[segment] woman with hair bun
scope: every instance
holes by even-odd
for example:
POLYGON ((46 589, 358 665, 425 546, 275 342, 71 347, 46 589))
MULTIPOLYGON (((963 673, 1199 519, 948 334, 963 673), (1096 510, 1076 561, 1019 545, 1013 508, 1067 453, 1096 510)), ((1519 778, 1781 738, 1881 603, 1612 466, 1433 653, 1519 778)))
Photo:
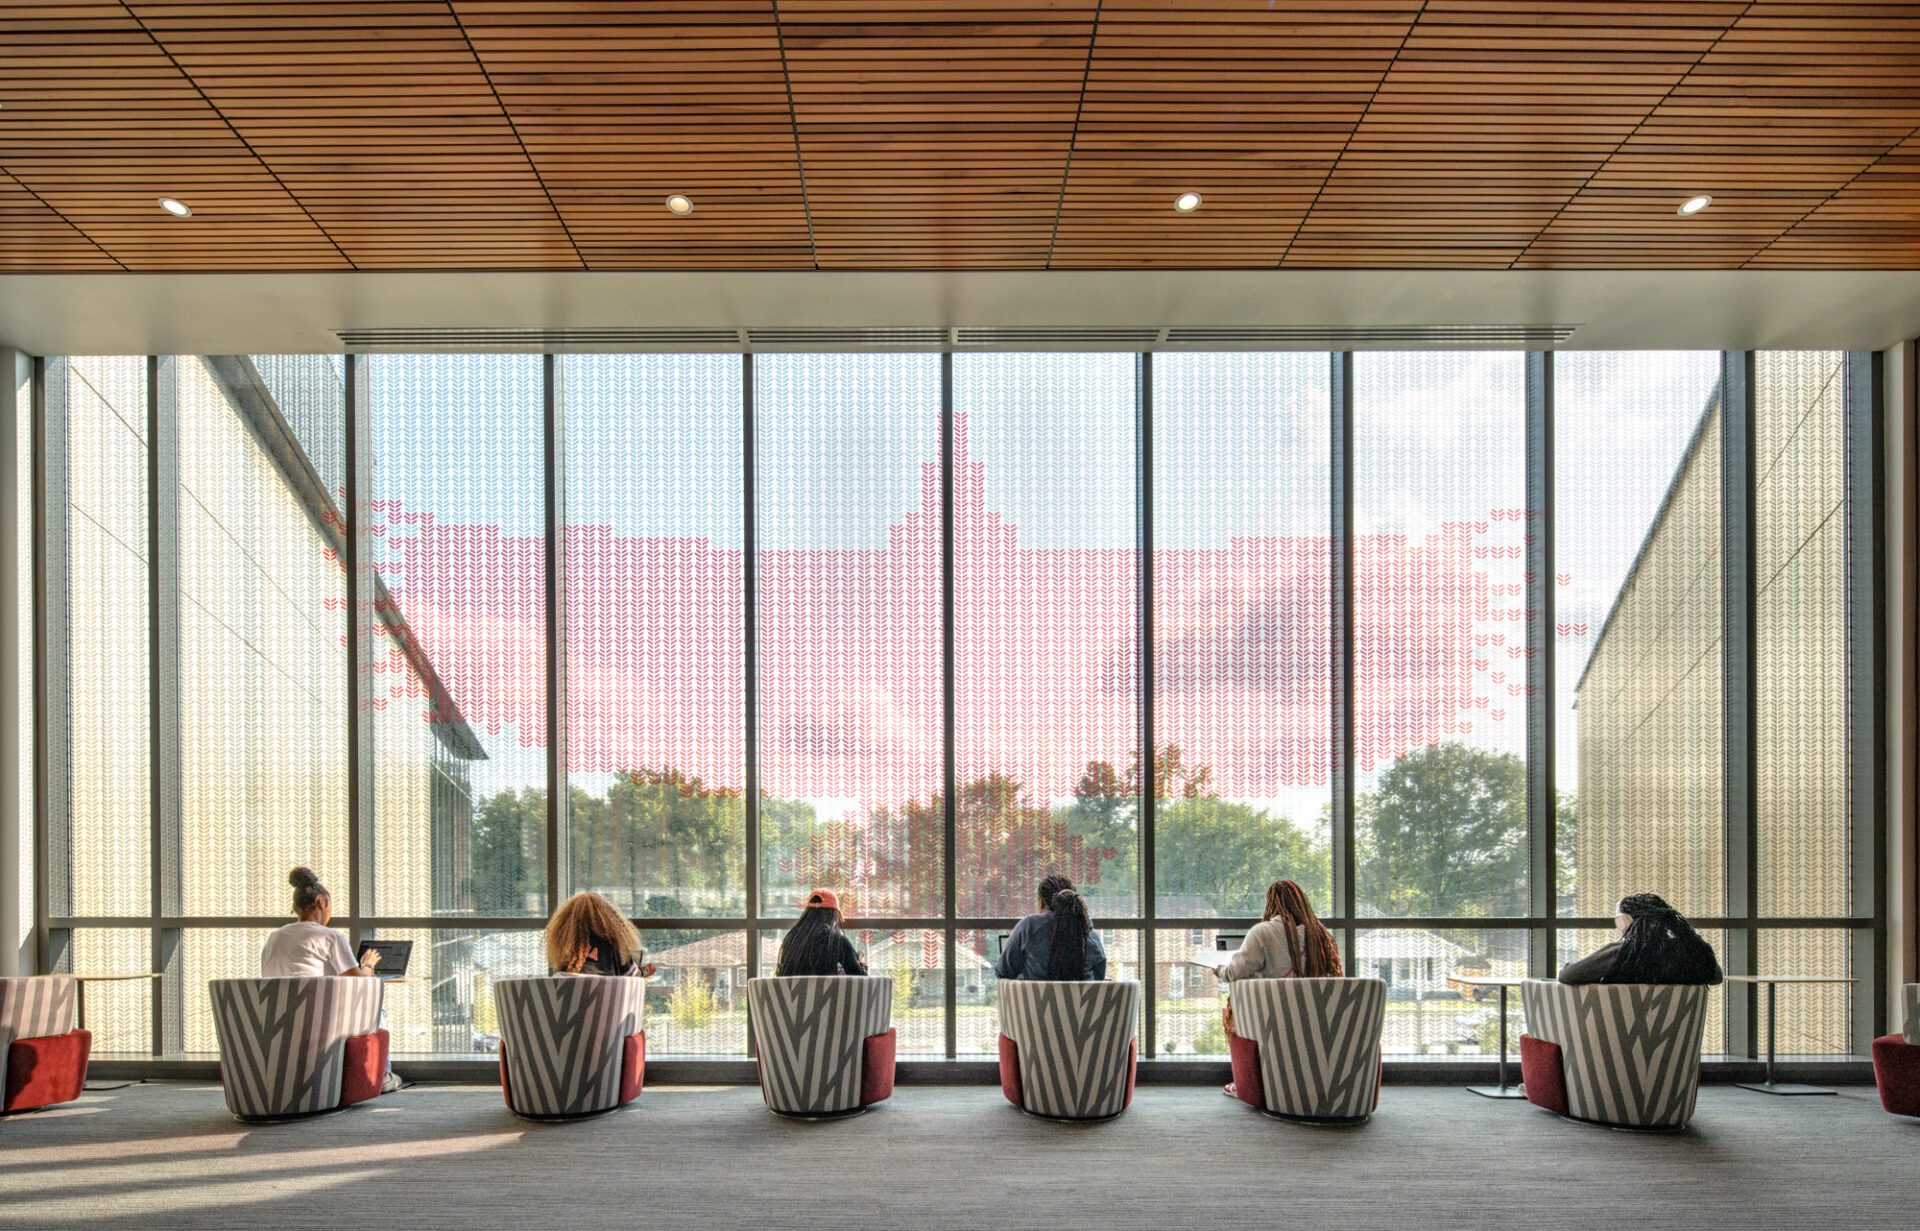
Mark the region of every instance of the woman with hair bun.
POLYGON ((1724 977, 1713 951, 1684 918, 1658 894, 1633 894, 1620 900, 1616 909, 1616 925, 1622 937, 1561 969, 1558 980, 1564 984, 1652 984, 1719 985, 1724 977))
POLYGON ((373 976, 378 954, 370 954, 370 962, 363 964, 355 959, 344 936, 328 926, 332 917, 330 893, 310 868, 296 866, 288 877, 293 890, 292 906, 296 921, 281 927, 269 936, 260 958, 262 977, 373 976))
POLYGON ((1039 911, 1020 920, 1007 938, 996 967, 997 978, 1051 981, 1098 981, 1106 979, 1106 955, 1098 934, 1093 930, 1085 901, 1067 877, 1055 874, 1042 879, 1038 889, 1039 911))

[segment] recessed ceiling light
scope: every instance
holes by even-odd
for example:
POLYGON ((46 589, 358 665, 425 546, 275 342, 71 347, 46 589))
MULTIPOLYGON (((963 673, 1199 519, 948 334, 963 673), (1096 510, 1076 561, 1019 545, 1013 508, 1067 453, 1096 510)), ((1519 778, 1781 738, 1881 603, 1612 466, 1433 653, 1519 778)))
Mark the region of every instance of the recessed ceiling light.
POLYGON ((665 204, 669 211, 677 215, 683 216, 691 214, 694 209, 694 204, 688 196, 676 193, 666 197, 665 204))
POLYGON ((1678 207, 1677 212, 1680 216, 1691 216, 1702 211, 1712 204, 1713 199, 1710 195, 1700 194, 1689 198, 1678 207))
POLYGON ((162 197, 157 199, 158 205, 166 212, 173 216, 181 218, 191 217, 193 212, 190 207, 180 200, 170 197, 162 197))
POLYGON ((1203 199, 1198 192, 1187 192, 1180 195, 1175 199, 1174 207, 1177 212, 1188 213, 1195 211, 1201 206, 1203 199))

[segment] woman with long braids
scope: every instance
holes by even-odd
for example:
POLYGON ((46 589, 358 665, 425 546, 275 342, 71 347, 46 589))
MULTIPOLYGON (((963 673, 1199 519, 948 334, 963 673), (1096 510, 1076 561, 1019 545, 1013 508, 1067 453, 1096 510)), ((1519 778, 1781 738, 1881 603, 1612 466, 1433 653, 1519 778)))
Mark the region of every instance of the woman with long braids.
MULTIPOLYGON (((1218 975, 1224 986, 1238 979, 1302 977, 1345 977, 1338 947, 1329 930, 1320 922, 1303 890, 1292 880, 1277 880, 1268 887, 1261 921, 1248 931, 1239 949, 1219 968, 1218 975)), ((1228 998, 1222 1005, 1223 1024, 1230 1035, 1235 1033, 1231 1002, 1228 998)), ((1223 1089, 1227 1095, 1238 1097, 1231 1082, 1223 1089)))
POLYGON ((1721 984, 1724 975, 1712 950, 1684 918, 1658 894, 1629 895, 1617 904, 1616 925, 1622 937, 1561 969, 1559 981, 1566 984, 1721 984))
POLYGON ((998 978, 1052 981, 1097 981, 1106 979, 1106 953, 1092 925, 1086 903, 1067 877, 1055 874, 1041 880, 1038 891, 1039 911, 1022 918, 1009 935, 995 968, 998 978))
POLYGON ((868 971, 851 942, 842 932, 837 894, 820 888, 801 901, 802 914, 782 939, 777 959, 776 976, 798 976, 867 975, 868 971))

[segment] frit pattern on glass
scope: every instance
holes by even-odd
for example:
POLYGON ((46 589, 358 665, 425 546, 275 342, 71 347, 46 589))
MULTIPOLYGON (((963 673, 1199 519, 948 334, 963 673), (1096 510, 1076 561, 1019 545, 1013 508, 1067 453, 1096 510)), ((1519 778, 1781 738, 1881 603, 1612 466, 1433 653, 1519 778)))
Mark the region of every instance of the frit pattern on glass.
POLYGON ((1529 1035, 1560 1046, 1569 1115, 1598 1123, 1637 1127, 1678 1127, 1690 1121, 1697 1097, 1701 1041, 1710 989, 1704 986, 1610 984, 1569 986, 1555 981, 1529 980, 1521 986, 1529 1035))
POLYGON ((1559 883, 1560 910, 1592 918, 1609 918, 1623 892, 1657 892, 1689 916, 1725 913, 1722 684, 1721 355, 1717 352, 1562 352, 1554 355, 1554 525, 1556 656, 1555 772, 1561 801, 1559 883))
POLYGON ((827 1115, 860 1107, 866 1040, 889 1031, 895 987, 892 980, 883 974, 872 977, 844 976, 802 976, 752 979, 747 986, 749 1017, 763 1095, 769 1109, 788 1115, 827 1115))
POLYGON ((1231 992, 1236 1033, 1256 1044, 1267 1110, 1282 1115, 1331 1120, 1358 1119, 1372 1114, 1378 1092, 1386 998, 1386 983, 1372 978, 1304 978, 1243 980, 1233 984, 1231 992))
POLYGON ((1057 982, 1002 980, 998 986, 1001 1032, 1015 1044, 1024 1109, 1037 1115, 1062 1119, 1095 1119, 1115 1116, 1125 1109, 1133 1081, 1134 1047, 1140 1004, 1140 985, 1135 981, 1057 982))
POLYGON ((500 980, 493 988, 513 1111, 530 1116, 572 1116, 608 1110, 619 1104, 626 1039, 643 1032, 645 981, 638 978, 559 975, 542 978, 500 980))
POLYGON ((384 985, 380 980, 324 977, 215 980, 208 985, 221 1061, 221 1078, 228 1108, 237 1116, 263 1118, 303 1115, 333 1109, 341 1104, 346 1041, 378 1030, 384 985))

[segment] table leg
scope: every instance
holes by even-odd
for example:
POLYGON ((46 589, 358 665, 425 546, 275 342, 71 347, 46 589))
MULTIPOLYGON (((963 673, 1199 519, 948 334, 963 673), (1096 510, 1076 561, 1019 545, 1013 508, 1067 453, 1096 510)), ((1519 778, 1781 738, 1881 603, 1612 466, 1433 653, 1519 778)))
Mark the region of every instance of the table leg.
POLYGON ((1834 1095, 1836 1090, 1809 1085, 1778 1082, 1777 1077, 1776 1030, 1777 1020, 1777 983, 1769 982, 1767 986, 1767 1011, 1766 1015, 1767 1033, 1765 1081, 1761 1083, 1738 1083, 1743 1088, 1776 1095, 1834 1095))
POLYGON ((1503 984, 1500 988, 1498 1037, 1499 1045, 1499 1055, 1496 1086, 1468 1086, 1469 1091, 1484 1097, 1504 1099, 1519 1099, 1525 1097, 1523 1088, 1508 1084, 1508 1034, 1507 1030, 1509 987, 1503 984))

